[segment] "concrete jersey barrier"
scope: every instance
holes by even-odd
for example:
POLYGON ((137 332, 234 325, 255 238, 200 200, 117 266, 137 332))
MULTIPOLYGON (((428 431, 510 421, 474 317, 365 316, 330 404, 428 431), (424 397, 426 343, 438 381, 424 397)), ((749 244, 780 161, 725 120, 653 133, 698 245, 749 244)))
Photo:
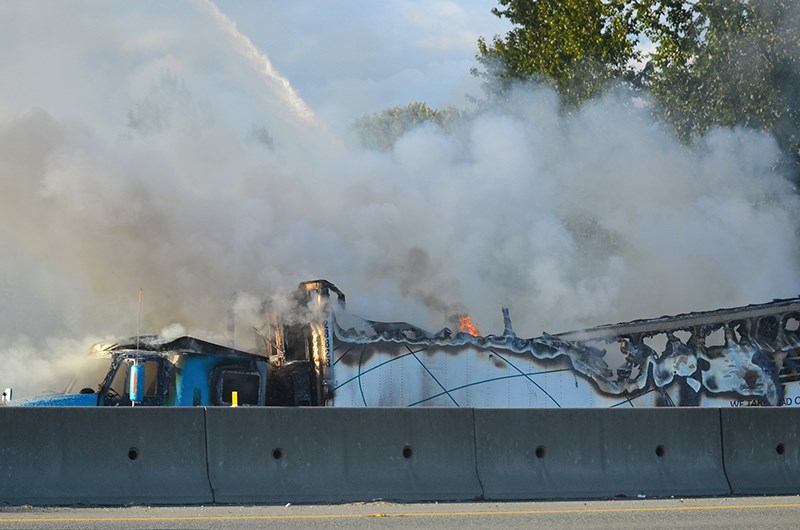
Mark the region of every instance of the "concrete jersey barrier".
POLYGON ((212 501, 206 466, 204 409, 136 408, 28 408, 2 407, 0 414, 0 504, 62 505, 77 504, 99 505, 204 503, 212 501))
POLYGON ((480 498, 482 491, 476 474, 472 409, 432 409, 382 408, 335 409, 313 408, 240 408, 236 409, 210 408, 207 412, 209 472, 216 502, 255 502, 259 503, 368 501, 378 499, 403 501, 472 500, 480 498))
POLYGON ((719 411, 712 409, 615 409, 607 410, 583 409, 541 410, 517 409, 497 410, 475 409, 476 456, 485 499, 509 500, 514 499, 592 498, 610 497, 724 495, 730 491, 722 466, 722 448, 719 425, 719 411))
POLYGON ((717 409, 543 409, 342 408, 28 408, 2 407, 0 415, 0 504, 67 505, 329 502, 384 500, 429 501, 491 500, 723 495, 730 494, 793 494, 800 491, 800 410, 785 408, 717 409))

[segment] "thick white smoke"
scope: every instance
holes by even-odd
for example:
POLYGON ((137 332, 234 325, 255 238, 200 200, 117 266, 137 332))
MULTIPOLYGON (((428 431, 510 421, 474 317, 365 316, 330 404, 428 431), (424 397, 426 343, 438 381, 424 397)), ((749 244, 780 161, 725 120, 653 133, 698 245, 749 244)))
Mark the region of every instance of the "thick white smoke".
POLYGON ((8 72, 0 86, 0 385, 14 385, 17 396, 57 387, 67 364, 84 357, 91 340, 136 333, 138 289, 143 287, 142 332, 153 333, 167 327, 218 339, 224 335, 233 293, 249 293, 237 305, 254 307, 259 296, 292 290, 299 281, 324 277, 346 291, 350 308, 369 319, 404 320, 435 330, 445 325, 454 310, 470 312, 482 333, 502 332, 501 306, 509 306, 517 334, 528 336, 629 319, 766 301, 799 294, 796 193, 773 168, 779 153, 771 137, 746 130, 715 130, 700 146, 689 149, 622 96, 612 95, 568 116, 559 115, 554 94, 534 88, 518 92, 514 105, 484 113, 448 133, 425 126, 408 134, 387 154, 357 148, 343 123, 309 125, 309 114, 291 109, 295 93, 267 79, 249 55, 231 43, 232 29, 220 24, 222 14, 194 4, 162 3, 151 14, 120 6, 5 3, 0 6, 0 56, 8 72))

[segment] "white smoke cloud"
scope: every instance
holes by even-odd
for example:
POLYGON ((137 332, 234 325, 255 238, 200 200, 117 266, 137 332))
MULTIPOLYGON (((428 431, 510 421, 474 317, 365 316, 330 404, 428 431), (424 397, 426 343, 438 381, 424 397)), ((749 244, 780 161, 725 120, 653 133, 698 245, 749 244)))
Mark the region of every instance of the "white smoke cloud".
POLYGON ((192 4, 171 3, 159 13, 96 4, 40 9, 27 3, 4 3, 0 9, 0 58, 20 68, 0 86, 0 351, 0 385, 14 385, 18 396, 54 387, 51 369, 67 371, 67 350, 85 354, 86 338, 136 334, 138 289, 143 287, 142 332, 179 331, 219 339, 225 336, 232 293, 243 292, 235 311, 251 314, 259 297, 291 290, 299 281, 325 277, 347 292, 350 308, 370 319, 405 320, 437 330, 455 310, 470 313, 483 333, 502 331, 501 306, 510 306, 515 331, 523 337, 628 319, 765 301, 798 294, 797 196, 789 183, 772 169, 779 152, 771 137, 748 130, 718 130, 693 149, 680 144, 643 109, 629 106, 616 94, 565 117, 559 114, 556 96, 543 89, 520 91, 513 105, 476 116, 449 134, 427 126, 408 133, 390 153, 367 152, 353 145, 340 122, 308 127, 307 115, 293 113, 280 91, 235 45, 217 17, 192 4), (82 31, 87 17, 103 29, 99 34, 82 31))

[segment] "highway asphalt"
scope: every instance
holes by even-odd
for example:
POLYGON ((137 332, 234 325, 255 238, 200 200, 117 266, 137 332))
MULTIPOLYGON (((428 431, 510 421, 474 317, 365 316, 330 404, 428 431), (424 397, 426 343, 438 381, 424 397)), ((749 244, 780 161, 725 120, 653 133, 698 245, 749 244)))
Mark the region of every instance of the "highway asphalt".
POLYGON ((695 498, 571 501, 437 503, 403 504, 380 501, 339 505, 201 506, 55 507, 34 507, 28 506, 0 507, 0 529, 236 529, 270 528, 393 529, 451 528, 462 530, 472 528, 500 528, 511 530, 537 528, 560 529, 636 529, 677 528, 708 529, 795 528, 800 520, 800 496, 762 497, 695 498))

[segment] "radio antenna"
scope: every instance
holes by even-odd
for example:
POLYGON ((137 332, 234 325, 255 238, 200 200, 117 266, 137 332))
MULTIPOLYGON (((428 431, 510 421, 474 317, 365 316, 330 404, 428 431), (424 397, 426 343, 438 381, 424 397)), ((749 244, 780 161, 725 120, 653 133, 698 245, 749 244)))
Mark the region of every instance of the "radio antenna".
POLYGON ((141 287, 139 290, 138 308, 137 329, 136 352, 137 352, 136 359, 138 362, 139 350, 139 343, 141 324, 141 317, 142 295, 143 292, 141 287))
POLYGON ((139 366, 140 346, 141 322, 142 288, 139 288, 139 295, 138 312, 137 321, 136 350, 133 366, 131 369, 129 387, 131 406, 134 407, 137 401, 142 399, 139 390, 143 382, 144 374, 144 370, 139 366))

